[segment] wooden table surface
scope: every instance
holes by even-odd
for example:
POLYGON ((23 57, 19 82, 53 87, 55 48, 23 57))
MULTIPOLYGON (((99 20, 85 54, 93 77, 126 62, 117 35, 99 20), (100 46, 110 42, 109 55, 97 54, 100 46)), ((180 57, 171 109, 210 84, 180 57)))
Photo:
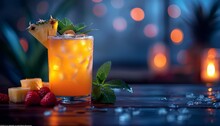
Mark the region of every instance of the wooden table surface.
MULTIPOLYGON (((53 126, 58 125, 70 125, 68 126, 77 125, 102 125, 100 126, 109 125, 150 125, 148 126, 157 125, 162 125, 160 126, 169 125, 213 125, 220 126, 220 107, 212 105, 218 103, 219 103, 219 99, 212 99, 214 95, 219 93, 220 87, 217 85, 210 87, 203 85, 192 85, 188 84, 184 85, 148 85, 144 84, 142 85, 132 85, 134 92, 133 94, 123 91, 116 90, 117 100, 114 105, 98 104, 88 103, 69 105, 63 105, 66 107, 66 111, 62 112, 57 112, 54 108, 36 107, 26 107, 21 104, 12 104, 12 103, 4 105, 0 103, 0 125, 34 125, 39 126, 46 125, 44 126, 51 125, 53 126), (203 102, 197 103, 199 98, 209 98, 213 100, 210 103, 202 101, 203 102), (191 101, 194 104, 190 104, 191 101)), ((7 91, 2 88, 0 91, 2 92, 7 91)))

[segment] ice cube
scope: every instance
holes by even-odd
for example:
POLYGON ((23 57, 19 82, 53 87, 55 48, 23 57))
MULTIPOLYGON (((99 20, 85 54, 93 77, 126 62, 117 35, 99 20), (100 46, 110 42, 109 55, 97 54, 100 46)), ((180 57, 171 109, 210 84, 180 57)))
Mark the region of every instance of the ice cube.
POLYGON ((169 107, 172 108, 178 108, 178 105, 172 104, 170 104, 169 107))
POLYGON ((195 104, 194 103, 193 101, 188 101, 187 104, 187 106, 191 106, 195 104))
POLYGON ((165 101, 169 100, 165 97, 164 97, 159 100, 163 101, 165 101))
POLYGON ((194 101, 194 105, 198 105, 203 103, 200 101, 194 101))
POLYGON ((178 109, 178 112, 181 114, 185 114, 189 113, 189 110, 186 108, 182 108, 178 109))
POLYGON ((121 113, 123 110, 123 108, 122 107, 118 107, 113 110, 117 113, 121 113))
POLYGON ((220 102, 215 102, 217 103, 213 103, 213 106, 216 108, 220 108, 220 102))
POLYGON ((132 110, 132 115, 135 116, 139 115, 140 114, 140 110, 134 110, 133 112, 132 110))
POLYGON ((166 115, 167 114, 167 110, 165 108, 161 108, 158 110, 158 114, 161 115, 166 115))
POLYGON ((195 93, 187 93, 186 96, 186 98, 195 98, 197 97, 193 94, 195 93))

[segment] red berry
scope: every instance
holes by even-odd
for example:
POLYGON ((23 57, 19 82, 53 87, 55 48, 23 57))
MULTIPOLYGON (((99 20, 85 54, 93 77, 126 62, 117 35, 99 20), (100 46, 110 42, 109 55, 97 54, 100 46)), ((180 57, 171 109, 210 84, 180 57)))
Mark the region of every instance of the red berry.
POLYGON ((50 89, 47 87, 43 87, 39 89, 41 90, 38 91, 39 96, 42 98, 49 92, 50 92, 50 89))
POLYGON ((28 91, 28 92, 25 98, 25 105, 28 106, 35 105, 39 105, 41 99, 40 98, 37 92, 35 91, 28 91))
POLYGON ((9 102, 9 98, 8 95, 0 93, 0 103, 4 103, 4 104, 9 102))
POLYGON ((57 101, 56 97, 55 96, 52 92, 50 92, 46 94, 40 102, 41 105, 44 106, 52 106, 56 105, 57 101))

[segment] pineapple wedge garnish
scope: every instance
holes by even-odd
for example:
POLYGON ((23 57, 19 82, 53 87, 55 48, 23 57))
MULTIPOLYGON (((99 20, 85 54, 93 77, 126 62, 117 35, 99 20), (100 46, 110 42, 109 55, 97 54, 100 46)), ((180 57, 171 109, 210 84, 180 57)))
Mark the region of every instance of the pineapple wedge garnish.
POLYGON ((55 19, 51 17, 48 21, 42 20, 41 19, 35 24, 30 24, 30 26, 28 28, 29 33, 30 33, 42 44, 47 48, 48 48, 48 36, 56 36, 58 24, 58 21, 55 19))

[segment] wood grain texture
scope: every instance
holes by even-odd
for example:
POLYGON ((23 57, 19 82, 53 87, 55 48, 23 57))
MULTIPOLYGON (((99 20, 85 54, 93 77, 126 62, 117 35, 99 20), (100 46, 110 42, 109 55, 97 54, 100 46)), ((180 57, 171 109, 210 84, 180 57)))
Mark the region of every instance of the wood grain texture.
MULTIPOLYGON (((204 85, 146 85, 132 85, 134 92, 133 94, 123 91, 116 91, 117 99, 116 104, 108 104, 86 103, 70 105, 63 105, 67 107, 66 112, 60 113, 51 108, 39 107, 41 106, 26 107, 22 104, 0 104, 0 125, 20 125, 53 126, 59 125, 68 126, 81 125, 79 126, 90 125, 102 125, 100 126, 109 125, 220 125, 220 108, 215 108, 211 105, 202 104, 194 106, 187 106, 187 102, 188 100, 185 95, 188 93, 192 92, 197 95, 202 94, 206 96, 208 95, 208 87, 204 85), (182 121, 178 121, 179 116, 178 111, 182 108, 186 108, 190 111, 187 115, 187 119, 182 121), (162 107, 168 112, 164 115, 157 114, 162 107), (43 114, 47 111, 51 111, 51 115, 47 116, 43 114), (168 107, 172 104, 177 105, 177 108, 172 108, 168 107), (169 120, 170 115, 174 116, 174 120, 169 120), (122 110, 121 112, 117 112, 116 109, 122 110), (166 97, 168 100, 160 100, 166 97), (91 109, 94 105, 95 109, 91 109)), ((220 91, 220 87, 217 85, 210 87, 215 91, 220 91)), ((1 88, 0 91, 3 92, 7 92, 6 89, 1 88)))

